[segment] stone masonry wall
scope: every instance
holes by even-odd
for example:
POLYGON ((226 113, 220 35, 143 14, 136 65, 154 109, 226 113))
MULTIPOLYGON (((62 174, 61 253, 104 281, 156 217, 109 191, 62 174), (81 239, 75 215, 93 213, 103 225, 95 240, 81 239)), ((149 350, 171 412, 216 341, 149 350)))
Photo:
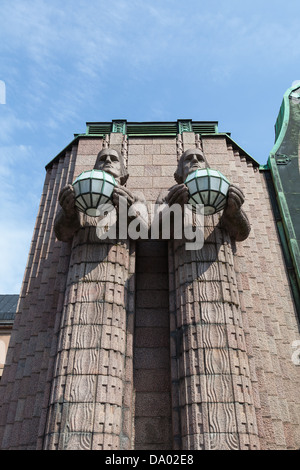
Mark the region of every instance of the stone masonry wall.
MULTIPOLYGON (((230 398, 230 407, 240 410, 239 420, 244 430, 251 428, 247 409, 255 409, 255 430, 259 443, 251 432, 245 431, 242 440, 235 447, 270 449, 298 449, 300 445, 300 430, 299 367, 292 362, 293 342, 299 340, 299 325, 264 176, 232 141, 224 135, 204 135, 202 139, 203 150, 210 166, 219 169, 230 181, 242 189, 246 197, 244 208, 250 220, 251 232, 247 240, 233 246, 235 290, 239 298, 239 322, 245 341, 243 348, 249 370, 247 377, 241 361, 231 362, 231 375, 241 380, 231 380, 235 384, 234 399, 230 398), (244 401, 250 386, 251 397, 244 401)), ((63 311, 70 260, 71 245, 56 241, 53 231, 53 219, 58 207, 57 197, 60 189, 67 183, 71 183, 78 174, 93 167, 98 153, 109 142, 99 138, 83 138, 48 169, 26 269, 17 313, 0 388, 0 449, 44 449, 47 421, 54 408, 50 399, 57 357, 59 334, 64 320, 63 311)), ((143 358, 149 361, 159 341, 163 341, 169 328, 166 323, 169 312, 160 310, 154 302, 147 313, 143 306, 149 297, 151 272, 142 270, 141 256, 134 267, 137 250, 134 243, 130 248, 130 286, 128 291, 127 318, 124 355, 124 365, 122 419, 118 421, 118 428, 122 428, 120 439, 112 438, 111 448, 145 448, 157 445, 144 430, 153 418, 148 415, 156 393, 161 417, 171 435, 159 444, 164 448, 172 446, 178 448, 182 432, 173 409, 172 418, 172 429, 168 428, 171 417, 170 403, 177 400, 176 393, 182 393, 179 404, 186 396, 174 384, 174 376, 169 377, 166 370, 167 356, 159 357, 156 370, 154 358, 151 367, 143 367, 143 358), (149 395, 144 389, 147 382, 152 391, 149 395), (156 381, 161 383, 161 388, 155 390, 156 381), (157 327, 158 337, 152 332, 157 327), (134 341, 134 316, 136 337, 134 341)), ((199 146, 199 139, 192 133, 184 133, 179 137, 129 137, 124 147, 123 136, 117 134, 111 138, 111 145, 127 153, 129 177, 127 188, 133 191, 142 191, 148 202, 155 202, 160 192, 176 183, 173 177, 179 153, 190 147, 199 146)), ((199 441, 199 448, 210 448, 209 435, 211 427, 208 416, 206 438, 199 441)), ((156 302, 162 302, 167 289, 161 287, 152 298, 156 302)), ((233 358, 238 349, 233 342, 224 346, 233 358)), ((168 271, 170 287, 174 281, 173 272, 168 271)), ((157 244, 157 256, 161 255, 161 248, 157 244)), ((200 398, 194 398, 194 404, 198 406, 200 398)), ((172 295, 169 310, 172 310, 172 295)), ((102 403, 110 403, 109 398, 102 403)))

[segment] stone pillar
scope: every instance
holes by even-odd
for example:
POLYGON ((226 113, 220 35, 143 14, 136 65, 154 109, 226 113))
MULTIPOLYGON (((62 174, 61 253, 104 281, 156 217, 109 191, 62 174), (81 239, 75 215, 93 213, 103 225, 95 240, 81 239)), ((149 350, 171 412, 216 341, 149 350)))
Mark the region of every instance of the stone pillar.
POLYGON ((131 420, 128 412, 131 402, 129 395, 132 387, 132 353, 129 346, 126 355, 127 332, 127 317, 126 312, 130 262, 128 241, 102 241, 97 238, 95 227, 86 225, 74 235, 64 306, 58 340, 57 355, 49 406, 47 424, 44 442, 44 449, 112 450, 130 447, 131 420), (126 363, 130 373, 126 374, 126 363), (124 402, 125 389, 127 396, 124 402))
POLYGON ((174 449, 232 450, 258 448, 258 434, 253 399, 248 358, 246 348, 230 238, 225 231, 217 227, 218 216, 205 217, 204 245, 201 250, 186 251, 184 241, 170 242, 169 258, 170 288, 171 352, 173 424, 174 449))

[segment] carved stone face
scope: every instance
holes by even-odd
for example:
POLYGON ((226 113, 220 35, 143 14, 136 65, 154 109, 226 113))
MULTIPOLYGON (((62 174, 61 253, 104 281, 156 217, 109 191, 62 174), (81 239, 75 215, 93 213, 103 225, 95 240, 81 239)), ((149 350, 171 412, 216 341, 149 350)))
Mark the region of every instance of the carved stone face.
POLYGON ((101 151, 98 156, 97 161, 95 165, 95 169, 98 169, 106 172, 118 179, 120 178, 122 174, 122 170, 121 166, 120 157, 117 151, 108 148, 101 151))
POLYGON ((196 149, 191 149, 185 152, 182 157, 182 177, 184 182, 185 180, 189 174, 197 170, 198 169, 202 169, 206 167, 206 164, 202 153, 199 149, 195 148, 196 149))

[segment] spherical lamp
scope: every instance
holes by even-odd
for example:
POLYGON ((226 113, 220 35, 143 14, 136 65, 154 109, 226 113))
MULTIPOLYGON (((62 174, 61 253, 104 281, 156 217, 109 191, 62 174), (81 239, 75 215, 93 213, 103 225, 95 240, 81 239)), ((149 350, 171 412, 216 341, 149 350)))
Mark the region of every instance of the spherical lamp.
POLYGON ((82 172, 75 180, 72 185, 75 193, 75 204, 79 211, 94 217, 99 215, 97 209, 99 205, 106 204, 113 206, 112 203, 112 195, 114 188, 117 184, 115 178, 111 175, 101 170, 92 169, 94 170, 82 172))
POLYGON ((226 177, 218 170, 213 170, 209 168, 204 169, 199 169, 188 175, 185 182, 188 188, 190 197, 188 202, 193 206, 201 203, 204 207, 204 215, 211 215, 220 211, 226 206, 227 195, 230 184, 226 177))

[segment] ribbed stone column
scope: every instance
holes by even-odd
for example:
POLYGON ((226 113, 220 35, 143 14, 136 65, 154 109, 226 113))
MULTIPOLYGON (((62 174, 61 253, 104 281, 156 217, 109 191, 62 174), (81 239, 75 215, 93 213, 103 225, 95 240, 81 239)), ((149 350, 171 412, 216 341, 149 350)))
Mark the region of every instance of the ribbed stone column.
MULTIPOLYGON (((130 434, 130 425, 124 425, 123 420, 125 383, 127 379, 127 389, 132 376, 125 373, 126 345, 126 310, 130 257, 127 242, 100 241, 96 235, 95 227, 83 227, 74 237, 64 307, 58 341, 57 356, 49 407, 46 434, 44 442, 44 449, 74 449, 85 450, 120 449, 129 445, 131 435, 123 435, 124 428, 130 434)), ((130 407, 130 397, 126 396, 127 401, 130 407)), ((127 356, 127 364, 131 361, 127 356)))
POLYGON ((254 449, 258 447, 257 429, 248 361, 235 274, 232 248, 230 239, 224 231, 216 226, 214 217, 205 217, 205 244, 201 250, 187 251, 184 241, 174 241, 170 246, 170 291, 172 384, 174 448, 179 449, 203 449, 207 450, 232 449, 254 449))

